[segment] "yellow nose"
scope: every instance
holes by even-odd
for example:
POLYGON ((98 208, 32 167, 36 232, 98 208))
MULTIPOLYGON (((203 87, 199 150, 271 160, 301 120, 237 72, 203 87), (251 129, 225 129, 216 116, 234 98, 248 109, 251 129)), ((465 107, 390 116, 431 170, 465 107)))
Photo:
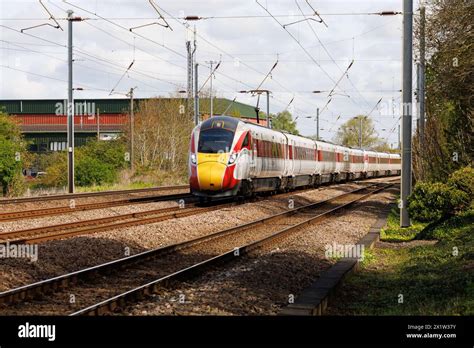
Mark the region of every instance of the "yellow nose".
POLYGON ((203 190, 221 190, 226 169, 226 158, 229 156, 225 154, 198 154, 198 163, 197 167, 200 189, 203 190))

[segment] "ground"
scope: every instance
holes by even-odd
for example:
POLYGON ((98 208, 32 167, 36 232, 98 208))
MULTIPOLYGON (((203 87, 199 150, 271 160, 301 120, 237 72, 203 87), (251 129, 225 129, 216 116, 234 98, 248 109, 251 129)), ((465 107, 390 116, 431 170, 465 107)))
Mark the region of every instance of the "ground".
POLYGON ((395 209, 390 215, 387 226, 381 234, 382 240, 368 254, 357 273, 350 276, 339 291, 336 301, 328 309, 327 315, 474 315, 474 209, 437 224, 426 225, 416 224, 410 229, 401 229, 397 227, 398 213, 395 209))

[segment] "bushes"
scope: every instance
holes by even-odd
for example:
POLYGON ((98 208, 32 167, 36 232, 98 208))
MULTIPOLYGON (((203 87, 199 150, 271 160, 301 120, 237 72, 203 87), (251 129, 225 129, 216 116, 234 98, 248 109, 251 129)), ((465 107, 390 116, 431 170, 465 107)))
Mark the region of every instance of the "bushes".
POLYGON ((412 218, 419 221, 431 221, 440 219, 453 214, 466 208, 470 205, 472 198, 474 175, 472 168, 463 168, 453 173, 449 178, 446 184, 438 182, 436 183, 427 183, 421 182, 416 185, 408 200, 408 209, 412 218))
POLYGON ((474 169, 470 167, 465 167, 456 171, 451 174, 448 180, 448 184, 454 187, 467 193, 472 200, 474 193, 474 169))
MULTIPOLYGON (((125 144, 119 140, 111 141, 91 141, 82 147, 76 148, 75 155, 75 185, 82 186, 101 185, 107 183, 114 183, 117 179, 119 170, 125 168, 126 164, 124 155, 125 153, 125 144)), ((50 159, 42 159, 46 163, 52 163, 46 168, 47 175, 40 181, 44 186, 63 187, 67 185, 67 154, 64 152, 47 155, 50 159)))
POLYGON ((25 145, 18 126, 8 115, 0 111, 0 188, 3 195, 21 195, 24 191, 26 187, 21 174, 22 162, 25 152, 25 145))
POLYGON ((117 172, 112 165, 105 163, 99 159, 87 156, 77 161, 77 164, 75 174, 75 182, 80 186, 85 186, 100 185, 106 183, 111 183, 115 181, 117 177, 117 172))
POLYGON ((91 141, 85 147, 78 148, 77 153, 76 167, 75 174, 76 174, 75 181, 77 185, 82 186, 101 185, 107 183, 114 183, 117 179, 118 171, 124 168, 126 164, 124 157, 125 149, 125 144, 118 139, 113 141, 91 141))

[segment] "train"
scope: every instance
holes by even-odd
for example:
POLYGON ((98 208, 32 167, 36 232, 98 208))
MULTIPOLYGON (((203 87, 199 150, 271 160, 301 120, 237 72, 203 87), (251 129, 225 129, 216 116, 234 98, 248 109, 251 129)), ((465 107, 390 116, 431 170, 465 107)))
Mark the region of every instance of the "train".
POLYGON ((191 193, 203 200, 211 200, 215 198, 249 196, 262 192, 283 192, 304 187, 316 187, 325 183, 334 183, 376 177, 399 175, 401 170, 401 159, 399 154, 385 153, 346 147, 291 134, 228 116, 215 116, 204 121, 193 129, 190 140, 189 163, 189 181, 191 193))

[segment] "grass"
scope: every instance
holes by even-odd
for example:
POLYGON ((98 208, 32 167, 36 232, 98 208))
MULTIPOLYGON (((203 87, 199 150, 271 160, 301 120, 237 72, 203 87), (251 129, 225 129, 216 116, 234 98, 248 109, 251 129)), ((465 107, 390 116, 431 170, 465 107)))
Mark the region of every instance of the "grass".
POLYGON ((388 216, 387 223, 386 227, 381 230, 381 239, 385 241, 392 242, 404 242, 412 240, 427 226, 427 223, 424 223, 413 221, 411 226, 407 228, 401 228, 400 225, 399 211, 397 208, 393 208, 388 216))
POLYGON ((79 192, 98 192, 103 191, 120 190, 133 189, 148 188, 156 186, 152 183, 136 182, 132 182, 134 183, 124 184, 108 184, 92 186, 87 186, 83 187, 79 186, 76 186, 76 191, 79 192))
POLYGON ((417 224, 408 231, 401 231, 393 225, 398 217, 396 211, 392 212, 384 233, 384 239, 391 243, 385 243, 379 248, 373 249, 361 264, 360 271, 350 276, 342 287, 337 300, 330 308, 328 314, 345 315, 474 315, 474 211, 471 210, 460 215, 451 218, 435 226, 431 225, 422 230, 417 224), (402 240, 413 240, 406 243, 394 243, 402 240), (401 294, 404 300, 399 303, 401 294))

